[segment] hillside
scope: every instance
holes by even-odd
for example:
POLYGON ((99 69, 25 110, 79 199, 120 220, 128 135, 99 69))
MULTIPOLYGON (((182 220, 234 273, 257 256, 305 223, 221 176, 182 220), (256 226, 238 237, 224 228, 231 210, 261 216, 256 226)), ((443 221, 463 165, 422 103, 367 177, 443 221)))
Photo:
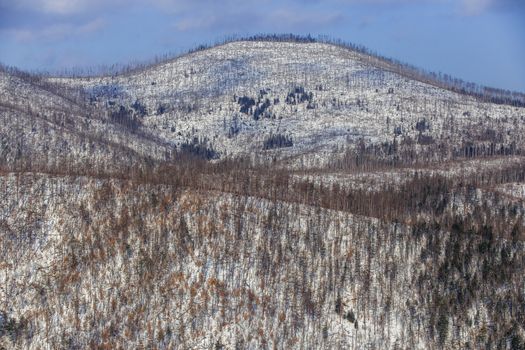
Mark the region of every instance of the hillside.
POLYGON ((203 140, 223 156, 257 153, 264 149, 279 147, 277 152, 263 152, 269 156, 290 157, 293 165, 312 166, 327 166, 331 157, 343 155, 346 149, 355 149, 363 140, 366 145, 381 145, 381 152, 388 153, 388 148, 396 142, 400 149, 415 150, 425 161, 447 159, 470 154, 491 155, 502 152, 509 153, 523 147, 523 133, 524 108, 482 102, 473 97, 459 94, 385 70, 382 63, 370 56, 344 48, 323 43, 259 42, 243 41, 226 44, 190 54, 146 69, 118 76, 82 79, 58 79, 69 86, 81 87, 91 96, 94 105, 105 105, 117 111, 121 106, 141 112, 143 128, 178 146, 196 139, 203 140), (272 143, 272 136, 282 135, 284 141, 272 143))
POLYGON ((359 49, 309 40, 264 40, 231 41, 120 74, 92 77, 61 77, 37 76, 6 68, 0 69, 0 317, 0 349, 129 349, 525 349, 525 210, 524 107, 513 101, 460 89, 359 49))

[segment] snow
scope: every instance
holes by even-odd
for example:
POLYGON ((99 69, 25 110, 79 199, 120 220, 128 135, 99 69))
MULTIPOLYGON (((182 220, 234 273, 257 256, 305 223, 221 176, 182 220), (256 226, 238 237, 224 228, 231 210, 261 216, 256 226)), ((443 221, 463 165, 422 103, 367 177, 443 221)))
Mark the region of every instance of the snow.
POLYGON ((475 99, 403 77, 374 66, 374 61, 363 55, 350 50, 323 43, 241 42, 227 44, 191 54, 133 73, 114 76, 83 78, 56 78, 51 80, 74 86, 81 86, 89 92, 104 86, 116 87, 117 95, 113 100, 117 104, 130 105, 136 101, 146 105, 147 113, 144 122, 147 131, 175 145, 197 138, 207 139, 223 156, 256 153, 288 159, 291 165, 322 166, 341 153, 344 147, 353 148, 358 140, 362 139, 369 143, 393 142, 396 128, 403 134, 397 140, 407 137, 417 140, 419 133, 415 128, 417 122, 426 119, 431 126, 423 134, 452 146, 462 147, 463 143, 476 138, 476 134, 490 129, 502 134, 503 142, 511 139, 521 145, 524 139, 523 121, 525 117, 525 109, 479 102, 475 99), (261 104, 267 97, 272 103, 266 111, 276 117, 254 120, 253 115, 242 114, 235 98, 246 96, 259 100, 261 90, 268 92, 261 98, 261 104), (292 136, 294 147, 262 152, 262 142, 273 132, 292 136), (303 87, 307 93, 312 93, 314 109, 308 109, 306 101, 293 106, 285 103, 286 97, 296 87, 303 87), (234 137, 228 137, 228 130, 235 118, 241 123, 240 132, 234 137), (167 106, 165 113, 157 115, 159 105, 167 106), (278 104, 273 103, 274 99, 280 99, 278 104))

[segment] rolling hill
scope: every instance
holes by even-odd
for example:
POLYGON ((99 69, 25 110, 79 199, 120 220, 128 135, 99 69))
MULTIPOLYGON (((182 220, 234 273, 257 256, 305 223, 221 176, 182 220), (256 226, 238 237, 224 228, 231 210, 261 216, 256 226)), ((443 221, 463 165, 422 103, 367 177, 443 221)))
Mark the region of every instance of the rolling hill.
POLYGON ((525 227, 525 173, 524 144, 525 98, 520 93, 484 88, 421 71, 352 46, 303 38, 271 36, 229 42, 196 50, 175 58, 113 74, 94 76, 37 76, 2 66, 0 75, 0 348, 57 349, 267 349, 521 349, 525 347, 525 227))

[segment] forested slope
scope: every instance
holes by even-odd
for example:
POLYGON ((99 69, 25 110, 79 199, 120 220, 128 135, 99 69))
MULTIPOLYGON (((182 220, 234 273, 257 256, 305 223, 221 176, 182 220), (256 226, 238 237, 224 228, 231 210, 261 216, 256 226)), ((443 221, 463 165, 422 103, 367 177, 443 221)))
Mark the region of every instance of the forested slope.
POLYGON ((366 52, 360 48, 289 37, 257 37, 197 50, 181 57, 113 75, 90 77, 54 77, 33 75, 2 67, 0 82, 0 348, 41 349, 267 349, 525 349, 525 266, 523 118, 522 94, 482 88, 428 74, 366 52))

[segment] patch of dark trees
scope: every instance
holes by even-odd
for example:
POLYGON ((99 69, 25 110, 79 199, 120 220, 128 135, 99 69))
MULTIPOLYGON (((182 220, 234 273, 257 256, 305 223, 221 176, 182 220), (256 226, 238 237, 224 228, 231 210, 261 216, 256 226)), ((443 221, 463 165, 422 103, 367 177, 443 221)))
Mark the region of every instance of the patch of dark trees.
MULTIPOLYGON (((247 96, 238 97, 234 96, 234 98, 240 106, 240 112, 247 115, 251 115, 255 121, 259 121, 262 117, 269 118, 276 118, 268 109, 272 106, 272 101, 266 96, 268 93, 266 90, 262 89, 259 93, 257 100, 255 98, 247 96)), ((279 99, 274 99, 273 104, 279 104, 279 99)))
POLYGON ((147 115, 147 111, 146 106, 142 104, 139 100, 136 100, 131 106, 131 107, 139 117, 143 117, 147 115))
POLYGON ((271 103, 269 99, 267 97, 262 103, 258 104, 253 113, 253 117, 256 121, 260 119, 264 114, 267 109, 271 106, 271 103))
POLYGON ((424 132, 430 129, 430 122, 424 118, 415 123, 417 124, 415 126, 415 127, 417 131, 422 132, 424 132))
POLYGON ((348 142, 355 144, 346 149, 342 156, 334 158, 327 167, 334 170, 356 170, 360 171, 379 170, 391 167, 402 167, 426 164, 433 161, 441 161, 513 156, 524 155, 524 150, 517 146, 515 142, 510 143, 480 140, 465 141, 462 145, 454 146, 449 144, 446 140, 436 139, 430 135, 419 133, 414 140, 409 136, 400 136, 396 133, 393 140, 379 143, 368 143, 361 139, 357 141, 350 138, 348 142), (415 144, 422 146, 416 151, 415 144))
POLYGON ((23 319, 17 320, 9 315, 4 311, 0 311, 0 339, 5 336, 10 337, 13 342, 16 342, 19 337, 23 335, 27 337, 27 322, 23 319))
POLYGON ((166 104, 162 103, 157 106, 156 113, 157 115, 161 115, 165 113, 169 110, 170 106, 166 104))
POLYGON ((234 115, 228 124, 227 123, 225 118, 224 123, 224 128, 227 132, 227 134, 228 138, 232 138, 239 134, 241 130, 241 125, 239 121, 238 115, 234 115))
POLYGON ((265 139, 263 143, 263 150, 267 150, 279 148, 291 147, 293 146, 293 142, 291 137, 287 135, 279 134, 272 134, 265 139))
POLYGON ((142 123, 138 116, 136 116, 132 109, 129 109, 121 105, 116 111, 112 111, 109 116, 110 120, 113 122, 123 126, 130 130, 130 131, 135 132, 141 128, 142 123))
POLYGON ((289 92, 286 98, 285 102, 290 105, 296 105, 301 103, 308 102, 308 107, 306 108, 311 109, 315 108, 313 104, 313 94, 314 93, 305 91, 304 87, 300 86, 299 87, 295 87, 292 91, 289 92))
POLYGON ((434 144, 435 142, 434 138, 430 135, 427 135, 420 133, 417 138, 417 142, 418 144, 428 146, 434 144))
MULTIPOLYGON (((451 218, 451 226, 444 227, 438 222, 420 222, 412 226, 412 233, 418 242, 422 236, 426 236, 426 245, 420 255, 421 262, 427 266, 431 266, 431 270, 420 273, 417 279, 418 292, 424 294, 430 292, 432 302, 427 305, 430 316, 429 336, 443 345, 450 336, 449 319, 468 313, 483 295, 485 300, 490 300, 494 307, 490 307, 490 318, 503 329, 503 336, 499 339, 486 339, 497 348, 508 348, 508 340, 512 344, 511 349, 522 349, 525 344, 525 339, 520 335, 519 326, 525 319, 525 300, 516 296, 510 288, 501 294, 497 291, 503 286, 509 286, 515 277, 525 267, 522 260, 511 253, 520 244, 517 240, 519 229, 515 226, 509 228, 511 241, 499 241, 494 227, 490 224, 474 225, 473 221, 478 219, 472 216, 462 217, 451 218), (445 240, 441 238, 443 229, 450 230, 450 237, 445 240), (443 250, 447 252, 447 259, 439 259, 440 254, 443 250)), ((485 210, 484 213, 493 216, 493 214, 485 210)), ((472 344, 473 348, 478 347, 472 344)))
MULTIPOLYGON (((262 89, 256 98, 245 96, 238 97, 234 95, 234 98, 240 106, 239 112, 247 115, 251 115, 255 121, 257 121, 264 117, 265 118, 271 118, 275 119, 275 115, 268 110, 272 105, 276 105, 280 103, 279 97, 272 100, 268 97, 268 91, 262 89)), ((288 93, 285 99, 285 103, 291 105, 297 105, 303 103, 308 103, 307 109, 313 109, 316 107, 313 101, 313 92, 308 92, 301 86, 297 86, 288 93)))
POLYGON ((208 145, 207 139, 203 139, 193 138, 192 142, 185 142, 180 145, 180 151, 185 154, 202 159, 207 160, 219 159, 219 154, 215 151, 213 147, 208 145))
POLYGON ((100 99, 106 100, 111 99, 115 99, 121 97, 123 94, 123 90, 121 86, 117 84, 108 84, 104 85, 98 85, 93 87, 89 92, 90 98, 90 102, 94 102, 100 99))
POLYGON ((472 158, 492 156, 510 156, 519 155, 523 154, 523 151, 517 147, 514 141, 509 144, 500 143, 500 144, 494 142, 477 144, 472 142, 465 142, 461 148, 456 148, 454 151, 454 157, 458 158, 462 157, 467 158, 472 158))
POLYGON ((246 114, 251 114, 251 109, 254 105, 255 107, 255 99, 247 96, 241 96, 243 97, 239 97, 237 101, 240 106, 240 112, 246 114))

